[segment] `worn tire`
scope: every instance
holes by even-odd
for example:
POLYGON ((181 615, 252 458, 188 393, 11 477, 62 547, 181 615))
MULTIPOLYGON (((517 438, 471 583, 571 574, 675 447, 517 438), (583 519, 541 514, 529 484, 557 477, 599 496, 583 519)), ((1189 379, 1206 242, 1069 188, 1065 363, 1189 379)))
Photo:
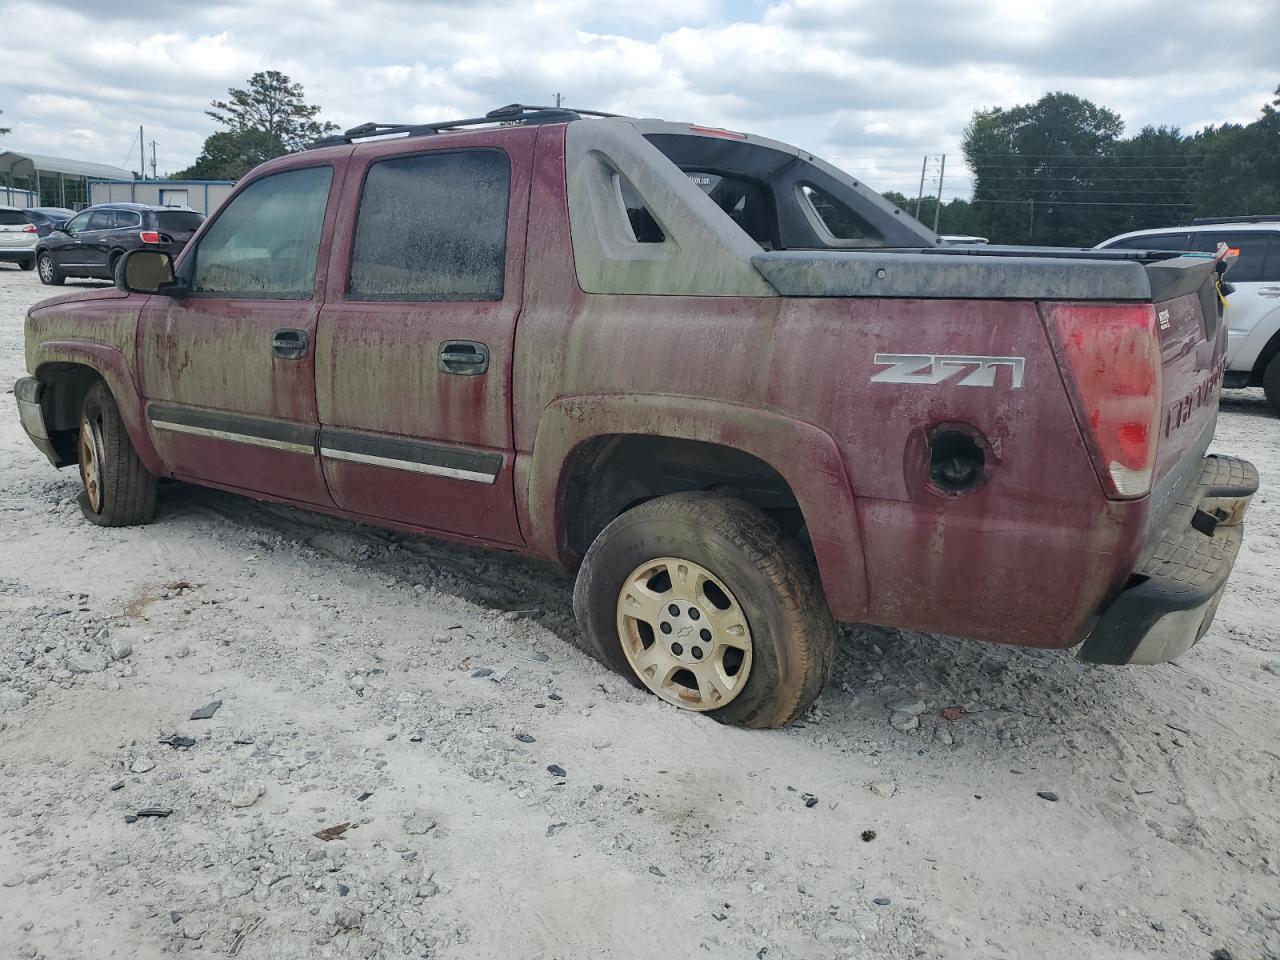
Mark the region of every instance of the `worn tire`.
POLYGON ((1263 387, 1266 398, 1273 411, 1280 416, 1280 353, 1271 359, 1263 375, 1263 387))
POLYGON ((660 557, 674 557, 698 563, 723 581, 739 602, 751 632, 752 662, 744 687, 725 705, 705 712, 723 723, 759 728, 780 728, 804 712, 818 695, 831 674, 834 659, 836 630, 813 561, 760 510, 743 501, 713 493, 693 492, 669 495, 646 502, 619 516, 600 533, 585 555, 575 586, 574 605, 581 632, 578 643, 585 651, 639 686, 643 685, 627 659, 618 630, 618 602, 625 580, 638 566, 660 557))
POLYGON ((99 381, 92 386, 83 402, 77 446, 84 490, 78 499, 83 515, 94 524, 113 527, 144 524, 153 520, 156 509, 156 479, 146 468, 137 456, 119 413, 118 407, 105 382, 99 381), (97 464, 92 480, 88 472, 90 462, 97 464))
POLYGON ((47 252, 41 252, 37 258, 38 271, 41 282, 46 285, 63 285, 64 278, 53 259, 47 252))

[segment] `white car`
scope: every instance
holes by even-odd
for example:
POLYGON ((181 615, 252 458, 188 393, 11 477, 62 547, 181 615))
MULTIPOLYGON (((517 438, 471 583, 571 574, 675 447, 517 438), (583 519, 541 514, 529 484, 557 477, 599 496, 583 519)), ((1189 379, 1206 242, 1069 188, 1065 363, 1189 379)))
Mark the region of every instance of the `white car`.
POLYGON ((1262 386, 1272 408, 1280 414, 1280 216, 1198 219, 1186 226, 1129 232, 1104 241, 1097 248, 1107 248, 1214 252, 1221 241, 1239 256, 1225 278, 1235 289, 1227 301, 1228 341, 1226 387, 1262 386))
POLYGON ((35 247, 39 237, 37 228, 18 207, 0 206, 0 262, 16 262, 23 271, 32 269, 35 262, 35 247))

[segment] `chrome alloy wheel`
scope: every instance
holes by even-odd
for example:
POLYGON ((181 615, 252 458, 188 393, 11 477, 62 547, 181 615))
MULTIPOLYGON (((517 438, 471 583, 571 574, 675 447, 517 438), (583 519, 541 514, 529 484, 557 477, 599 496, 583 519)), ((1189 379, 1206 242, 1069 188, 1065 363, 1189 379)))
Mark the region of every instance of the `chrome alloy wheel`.
POLYGON ((80 474, 90 507, 94 513, 101 513, 103 502, 102 480, 101 476, 102 450, 100 427, 86 416, 82 416, 79 434, 79 466, 80 474))
POLYGON ((705 711, 725 706, 741 693, 748 679, 752 662, 752 640, 745 614, 731 591, 711 571, 692 561, 669 557, 652 560, 637 567, 623 582, 617 606, 617 626, 626 658, 642 683, 660 698, 688 710, 705 711))

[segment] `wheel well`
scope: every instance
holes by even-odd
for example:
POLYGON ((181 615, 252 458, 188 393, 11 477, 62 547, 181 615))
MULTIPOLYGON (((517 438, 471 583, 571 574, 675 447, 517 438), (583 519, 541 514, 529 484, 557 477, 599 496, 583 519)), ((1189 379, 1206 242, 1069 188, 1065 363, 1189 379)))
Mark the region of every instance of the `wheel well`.
POLYGON ((796 497, 783 477, 766 462, 741 450, 714 443, 658 436, 625 434, 594 437, 575 448, 565 465, 560 488, 563 544, 576 563, 603 528, 615 518, 640 503, 671 493, 719 488, 764 510, 788 533, 810 550, 804 519, 796 497))
POLYGON ((76 442, 80 413, 85 397, 94 384, 103 379, 97 370, 86 365, 59 362, 42 365, 36 372, 36 376, 46 385, 42 400, 42 404, 51 439, 60 458, 66 463, 78 463, 78 450, 76 442))
POLYGON ((1262 386, 1264 374, 1272 359, 1280 355, 1280 331, 1276 331, 1260 352, 1252 371, 1250 378, 1250 386, 1262 386))

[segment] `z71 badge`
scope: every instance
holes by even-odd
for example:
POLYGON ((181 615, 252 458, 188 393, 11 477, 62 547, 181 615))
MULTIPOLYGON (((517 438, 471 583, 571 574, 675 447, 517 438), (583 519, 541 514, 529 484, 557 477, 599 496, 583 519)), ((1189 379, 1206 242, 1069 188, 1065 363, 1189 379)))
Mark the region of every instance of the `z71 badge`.
POLYGON ((1010 369, 1012 388, 1016 389, 1022 387, 1025 359, 1021 357, 999 357, 928 355, 876 354, 873 361, 878 365, 889 365, 888 369, 880 371, 871 378, 871 382, 917 384, 937 384, 963 374, 956 386, 995 387, 997 368, 1006 367, 1010 369))

